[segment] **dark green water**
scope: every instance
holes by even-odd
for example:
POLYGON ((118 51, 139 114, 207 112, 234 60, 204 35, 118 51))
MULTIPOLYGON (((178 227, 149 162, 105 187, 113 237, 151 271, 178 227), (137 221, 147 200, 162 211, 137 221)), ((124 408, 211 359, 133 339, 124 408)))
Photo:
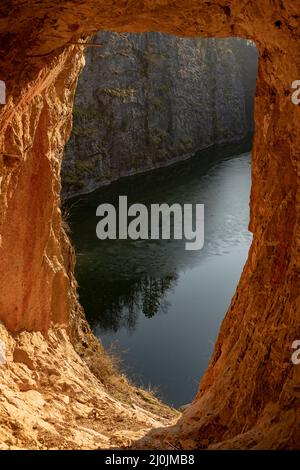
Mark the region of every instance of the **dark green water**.
MULTIPOLYGON (((211 355, 218 330, 234 292, 246 259, 252 236, 247 229, 249 214, 249 199, 251 176, 251 159, 250 152, 231 157, 232 148, 228 147, 222 150, 208 150, 188 161, 170 168, 155 171, 150 174, 127 178, 72 202, 70 208, 70 224, 77 253, 77 277, 80 288, 80 299, 89 321, 98 337, 108 349, 112 344, 123 360, 123 368, 136 383, 158 389, 159 396, 172 405, 179 406, 191 401, 211 355), (100 203, 109 202, 118 206, 118 195, 127 195, 129 204, 139 202, 148 206, 152 203, 205 203, 205 240, 203 249, 199 251, 185 251, 184 241, 172 240, 142 240, 138 241, 116 240, 101 241, 96 238, 96 208, 100 203)), ((243 148, 235 148, 236 154, 243 148)))

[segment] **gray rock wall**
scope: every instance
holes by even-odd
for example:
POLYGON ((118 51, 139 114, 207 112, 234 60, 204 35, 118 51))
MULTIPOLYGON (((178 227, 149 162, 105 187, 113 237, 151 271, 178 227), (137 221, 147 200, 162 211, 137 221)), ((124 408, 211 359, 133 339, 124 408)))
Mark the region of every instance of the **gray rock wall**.
POLYGON ((184 39, 159 33, 123 34, 100 32, 93 40, 103 46, 87 48, 86 65, 80 77, 74 107, 74 123, 72 135, 66 147, 64 163, 62 168, 63 196, 85 193, 121 177, 166 165, 185 158, 208 146, 241 140, 253 127, 252 106, 255 86, 257 57, 256 48, 251 44, 239 39, 204 39, 200 38, 184 39))

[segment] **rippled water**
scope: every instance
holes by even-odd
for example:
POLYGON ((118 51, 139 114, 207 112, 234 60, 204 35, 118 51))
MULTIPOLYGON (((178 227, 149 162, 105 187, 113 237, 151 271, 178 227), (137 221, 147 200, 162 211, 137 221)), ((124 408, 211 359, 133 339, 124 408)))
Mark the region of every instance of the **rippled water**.
POLYGON ((251 154, 247 153, 232 157, 224 156, 225 152, 209 150, 175 167, 155 171, 150 174, 137 176, 115 183, 92 194, 72 202, 70 224, 78 258, 77 277, 80 287, 80 298, 93 329, 106 347, 113 345, 123 360, 123 368, 136 383, 158 389, 158 394, 168 403, 179 406, 191 401, 197 390, 198 383, 209 361, 218 330, 235 289, 248 253, 251 237, 247 229, 249 214, 249 199, 251 176, 251 154), (128 195, 128 203, 139 202, 148 206, 152 203, 205 203, 205 247, 199 251, 185 251, 184 241, 172 240, 155 241, 147 240, 136 241, 124 240, 99 241, 96 237, 96 208, 102 201, 117 204, 119 195, 128 195))

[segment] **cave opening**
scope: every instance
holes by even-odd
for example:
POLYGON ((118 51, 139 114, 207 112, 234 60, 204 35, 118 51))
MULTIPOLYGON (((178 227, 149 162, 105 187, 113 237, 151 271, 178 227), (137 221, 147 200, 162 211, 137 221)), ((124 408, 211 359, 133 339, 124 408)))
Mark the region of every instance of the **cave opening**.
MULTIPOLYGON (((6 84, 8 102, 0 107, 2 157, 1 170, 1 310, 1 337, 11 354, 7 356, 14 366, 5 368, 2 379, 19 399, 14 404, 9 395, 9 416, 5 410, 5 421, 12 440, 5 439, 4 448, 15 444, 14 422, 21 426, 19 408, 35 413, 37 419, 48 419, 35 397, 18 391, 16 377, 23 378, 24 364, 30 364, 35 388, 49 400, 49 386, 39 379, 48 369, 49 364, 56 364, 57 370, 76 371, 71 406, 51 403, 49 414, 59 419, 60 442, 54 441, 58 447, 93 448, 106 447, 108 440, 102 440, 98 432, 94 439, 81 428, 78 440, 78 419, 82 418, 82 395, 102 411, 103 371, 95 370, 93 360, 105 354, 90 332, 78 302, 73 272, 74 256, 61 221, 60 168, 63 149, 70 130, 74 91, 81 64, 83 46, 81 41, 98 30, 127 31, 163 31, 177 35, 218 37, 239 36, 253 40, 259 49, 259 65, 255 103, 255 138, 253 144, 250 228, 253 240, 246 265, 216 341, 213 355, 202 379, 195 399, 173 428, 165 428, 171 423, 159 418, 160 429, 151 431, 144 441, 136 444, 143 448, 224 449, 299 449, 299 416, 298 397, 299 369, 291 361, 291 348, 299 331, 299 177, 299 105, 291 100, 291 83, 296 83, 299 70, 299 55, 290 52, 299 50, 298 26, 294 2, 230 2, 223 0, 216 2, 147 2, 118 5, 90 0, 64 6, 55 0, 51 2, 30 2, 34 8, 5 4, 2 8, 1 42, 3 47, 1 80, 6 84)), ((29 420, 17 445, 35 448, 53 445, 52 435, 47 422, 47 441, 36 433, 36 421, 29 420)), ((126 411, 123 400, 106 398, 104 403, 118 412, 112 415, 116 430, 120 427, 119 410, 126 411)), ((114 436, 109 418, 106 430, 111 446, 120 446, 120 436, 114 436)), ((96 434, 92 417, 83 423, 96 434)), ((52 381, 51 390, 56 398, 61 394, 52 381)), ((127 430, 133 431, 131 409, 127 430)), ((154 426, 146 419, 144 423, 148 430, 154 426)), ((135 405, 136 391, 129 387, 135 405)), ((149 410, 143 401, 142 410, 149 410)))
POLYGON ((240 38, 210 39, 196 38, 182 39, 162 33, 122 34, 101 31, 93 39, 94 48, 87 48, 85 67, 79 79, 73 113, 73 131, 66 148, 62 171, 62 192, 77 253, 77 277, 81 304, 96 335, 107 349, 122 359, 123 370, 139 386, 157 390, 163 400, 176 407, 184 405, 192 400, 212 353, 218 329, 236 288, 251 242, 251 236, 247 229, 249 216, 248 210, 251 179, 251 144, 254 131, 254 100, 258 55, 254 43, 240 38), (153 203, 190 204, 205 203, 205 243, 203 251, 186 253, 183 240, 99 240, 95 237, 96 209, 99 203, 116 204, 120 195, 126 195, 130 203, 142 203, 149 208, 153 203))

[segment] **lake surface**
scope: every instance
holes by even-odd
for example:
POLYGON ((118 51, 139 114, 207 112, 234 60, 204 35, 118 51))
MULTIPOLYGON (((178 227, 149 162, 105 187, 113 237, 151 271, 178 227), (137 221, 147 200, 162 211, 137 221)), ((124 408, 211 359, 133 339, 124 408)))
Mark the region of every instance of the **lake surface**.
MULTIPOLYGON (((192 401, 212 353, 218 331, 236 287, 243 268, 251 241, 251 235, 248 231, 250 185, 251 181, 251 154, 247 152, 232 157, 232 148, 228 147, 221 149, 210 149, 181 164, 119 181, 70 203, 70 225, 77 254, 77 277, 80 288, 80 299, 92 328, 107 349, 112 348, 122 359, 122 368, 136 384, 158 390, 158 395, 169 404, 178 407, 192 401), (139 202, 148 206, 152 203, 190 203, 205 204, 205 240, 203 249, 198 251, 185 251, 185 240, 113 240, 99 241, 96 236, 96 208, 100 203, 109 202, 118 207, 118 195, 128 195, 128 204, 139 202)), ((236 153, 243 149, 235 148, 236 153)))

